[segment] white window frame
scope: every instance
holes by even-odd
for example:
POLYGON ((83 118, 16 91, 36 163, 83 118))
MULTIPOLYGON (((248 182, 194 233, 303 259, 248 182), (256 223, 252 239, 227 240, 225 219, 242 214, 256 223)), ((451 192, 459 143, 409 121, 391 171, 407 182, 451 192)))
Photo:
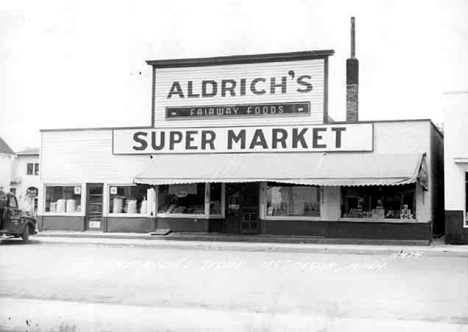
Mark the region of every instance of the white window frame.
MULTIPOLYGON (((221 214, 216 214, 212 215, 209 213, 210 207, 210 187, 212 183, 205 183, 205 189, 204 214, 182 214, 184 213, 170 214, 158 213, 159 208, 158 204, 159 198, 159 186, 156 186, 155 203, 155 208, 156 214, 155 214, 157 218, 176 218, 183 219, 181 218, 196 219, 225 219, 225 183, 221 183, 221 214)), ((202 184, 201 182, 196 184, 202 184)))
POLYGON ((43 189, 42 210, 43 216, 77 216, 84 217, 86 214, 86 200, 85 183, 46 183, 43 185, 43 189), (63 212, 65 213, 57 212, 46 212, 46 207, 47 187, 81 187, 81 200, 80 205, 82 210, 78 212, 69 213, 63 212))
MULTIPOLYGON (((320 196, 320 205, 319 203, 320 209, 320 216, 287 216, 289 215, 281 216, 269 216, 267 213, 267 182, 262 182, 260 185, 260 218, 263 220, 295 220, 312 221, 316 221, 323 220, 323 195, 324 197, 323 187, 319 186, 308 186, 310 187, 314 187, 318 188, 320 196)), ((278 182, 277 186, 281 186, 282 184, 278 182)))
POLYGON ((110 209, 111 187, 137 187, 137 185, 135 184, 125 184, 119 183, 121 184, 112 183, 114 184, 107 184, 106 187, 106 192, 104 196, 106 201, 106 204, 104 204, 105 209, 106 208, 104 216, 109 217, 123 218, 127 218, 150 217, 151 215, 151 210, 150 205, 151 203, 149 199, 149 190, 151 189, 147 189, 147 193, 146 198, 148 203, 147 207, 147 211, 145 214, 137 213, 131 213, 133 214, 125 213, 114 213, 110 212, 110 209))

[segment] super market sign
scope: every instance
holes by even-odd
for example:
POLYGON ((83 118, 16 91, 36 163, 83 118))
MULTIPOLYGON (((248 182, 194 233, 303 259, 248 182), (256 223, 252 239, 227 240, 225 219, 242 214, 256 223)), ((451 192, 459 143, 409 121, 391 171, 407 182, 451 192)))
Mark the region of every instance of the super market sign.
POLYGON ((304 152, 373 151, 373 124, 338 124, 336 125, 299 125, 277 126, 228 127, 206 128, 165 128, 125 129, 113 131, 113 154, 160 154, 215 153, 247 153, 270 152, 304 152))

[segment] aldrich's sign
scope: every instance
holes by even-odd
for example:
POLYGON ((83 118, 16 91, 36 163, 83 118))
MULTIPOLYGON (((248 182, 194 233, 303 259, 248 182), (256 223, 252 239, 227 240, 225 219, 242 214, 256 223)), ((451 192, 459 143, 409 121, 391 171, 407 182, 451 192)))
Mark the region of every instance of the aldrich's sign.
POLYGON ((156 154, 187 153, 244 153, 267 152, 286 152, 373 151, 373 124, 365 123, 363 124, 310 125, 233 127, 199 128, 168 128, 122 129, 113 131, 113 154, 156 154))
POLYGON ((272 117, 272 123, 289 122, 288 117, 302 116, 311 123, 323 123, 324 116, 326 88, 325 69, 325 59, 310 59, 306 60, 298 60, 256 63, 247 63, 205 66, 165 68, 155 68, 154 80, 153 127, 168 121, 179 121, 196 119, 201 120, 215 120, 221 126, 226 124, 225 118, 236 118, 236 125, 243 124, 260 124, 261 117, 272 117))

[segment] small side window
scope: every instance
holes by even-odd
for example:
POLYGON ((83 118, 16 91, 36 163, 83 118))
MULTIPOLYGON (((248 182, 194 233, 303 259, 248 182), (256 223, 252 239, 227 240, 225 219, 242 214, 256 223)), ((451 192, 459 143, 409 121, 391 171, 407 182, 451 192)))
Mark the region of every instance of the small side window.
POLYGON ((33 175, 34 164, 32 163, 28 163, 27 166, 27 175, 33 175))

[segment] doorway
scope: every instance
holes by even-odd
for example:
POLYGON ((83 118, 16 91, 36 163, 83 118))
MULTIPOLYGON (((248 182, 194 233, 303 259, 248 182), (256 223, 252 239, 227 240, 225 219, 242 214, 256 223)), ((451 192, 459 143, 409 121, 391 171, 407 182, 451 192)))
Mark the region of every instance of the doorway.
POLYGON ((88 231, 104 231, 103 212, 103 184, 87 184, 87 190, 86 213, 86 225, 85 229, 88 231))
POLYGON ((225 185, 226 191, 226 208, 225 219, 222 226, 222 233, 247 234, 258 234, 260 229, 259 212, 259 183, 229 183, 225 185))

